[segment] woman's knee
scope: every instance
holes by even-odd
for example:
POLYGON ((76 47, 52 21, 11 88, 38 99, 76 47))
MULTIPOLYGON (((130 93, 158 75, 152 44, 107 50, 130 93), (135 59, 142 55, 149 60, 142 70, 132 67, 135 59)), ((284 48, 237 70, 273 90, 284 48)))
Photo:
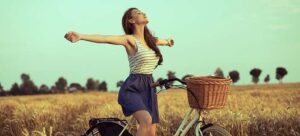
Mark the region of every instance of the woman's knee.
POLYGON ((152 120, 151 116, 148 111, 142 110, 140 111, 138 111, 133 114, 137 121, 138 121, 139 125, 140 126, 149 130, 150 132, 152 125, 152 120))
POLYGON ((152 121, 151 117, 147 118, 146 118, 140 121, 139 124, 139 125, 148 129, 149 130, 151 130, 152 125, 152 121))

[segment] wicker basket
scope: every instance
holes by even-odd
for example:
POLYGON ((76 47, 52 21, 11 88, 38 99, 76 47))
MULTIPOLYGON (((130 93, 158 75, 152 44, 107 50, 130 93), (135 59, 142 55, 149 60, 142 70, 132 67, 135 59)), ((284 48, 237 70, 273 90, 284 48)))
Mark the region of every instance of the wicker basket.
POLYGON ((216 109, 223 108, 226 104, 228 94, 230 85, 232 81, 230 78, 226 78, 214 76, 193 76, 191 77, 187 77, 186 80, 188 92, 187 93, 189 106, 193 108, 200 109, 216 109))

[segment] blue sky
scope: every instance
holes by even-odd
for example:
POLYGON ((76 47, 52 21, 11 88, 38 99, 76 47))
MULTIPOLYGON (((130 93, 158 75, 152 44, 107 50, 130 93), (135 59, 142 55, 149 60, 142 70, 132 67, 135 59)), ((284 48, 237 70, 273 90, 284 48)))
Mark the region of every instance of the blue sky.
POLYGON ((238 0, 210 1, 199 1, 194 0, 186 1, 174 1, 169 0, 159 1, 119 1, 115 0, 105 1, 83 1, 59 0, 48 1, 30 0, 26 1, 10 0, 0 1, 0 32, 0 82, 4 89, 9 89, 14 82, 21 83, 20 74, 25 73, 29 74, 36 85, 45 84, 49 86, 53 85, 60 76, 66 77, 68 83, 77 82, 84 86, 88 77, 108 82, 108 90, 118 90, 115 83, 120 80, 125 80, 129 73, 129 65, 125 49, 121 46, 80 41, 76 43, 71 43, 63 38, 64 34, 69 31, 74 31, 85 34, 120 35, 124 34, 121 23, 122 14, 130 7, 136 7, 146 13, 149 20, 148 26, 155 36, 162 38, 173 38, 175 42, 174 47, 160 47, 164 60, 163 65, 158 67, 153 74, 154 78, 165 77, 168 70, 175 71, 177 76, 182 78, 185 74, 202 75, 208 75, 213 73, 217 67, 221 68, 226 76, 231 69, 240 71, 241 80, 237 84, 251 84, 251 78, 248 72, 253 68, 262 68, 261 81, 269 73, 271 77, 271 83, 277 83, 275 76, 275 70, 279 65, 284 67, 289 71, 283 82, 300 82, 300 66, 299 62, 300 38, 300 1, 294 0, 252 0, 242 1, 238 0))

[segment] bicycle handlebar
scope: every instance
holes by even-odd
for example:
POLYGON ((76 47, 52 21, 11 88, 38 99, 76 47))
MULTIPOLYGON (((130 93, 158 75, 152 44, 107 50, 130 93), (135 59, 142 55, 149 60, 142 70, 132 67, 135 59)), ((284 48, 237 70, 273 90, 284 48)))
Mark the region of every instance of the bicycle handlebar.
POLYGON ((170 87, 175 85, 169 85, 168 83, 173 81, 177 81, 184 85, 186 85, 182 88, 185 89, 193 96, 197 103, 198 109, 201 109, 201 107, 198 101, 198 97, 196 97, 195 93, 192 91, 187 87, 187 83, 184 81, 177 78, 174 78, 170 79, 165 79, 157 81, 149 85, 153 88, 159 86, 160 86, 164 85, 166 89, 172 88, 170 87))
POLYGON ((155 87, 164 85, 166 88, 170 88, 166 86, 169 84, 168 83, 173 81, 177 81, 185 85, 186 85, 186 82, 181 80, 182 79, 175 78, 171 78, 173 79, 164 79, 153 83, 150 85, 153 89, 155 87))
MULTIPOLYGON (((177 81, 184 85, 188 85, 187 84, 186 82, 181 80, 177 78, 174 78, 170 79, 164 79, 153 83, 150 85, 153 89, 155 87, 164 85, 166 89, 167 89, 171 88, 169 84, 168 83, 173 81, 177 81)), ((190 92, 193 97, 194 97, 197 102, 198 109, 200 109, 200 106, 198 102, 198 99, 194 93, 195 92, 193 92, 187 88, 184 88, 189 92, 190 92)))

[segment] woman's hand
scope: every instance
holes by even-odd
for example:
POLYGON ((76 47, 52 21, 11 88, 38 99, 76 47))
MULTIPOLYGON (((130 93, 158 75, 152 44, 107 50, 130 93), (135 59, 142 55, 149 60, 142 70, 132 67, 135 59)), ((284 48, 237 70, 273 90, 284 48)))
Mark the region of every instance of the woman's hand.
POLYGON ((81 40, 81 35, 78 33, 71 31, 67 33, 66 33, 64 37, 65 38, 71 42, 74 43, 80 40, 81 40))
POLYGON ((166 40, 168 41, 168 44, 166 44, 170 47, 172 47, 174 44, 174 40, 170 38, 171 39, 166 40))

